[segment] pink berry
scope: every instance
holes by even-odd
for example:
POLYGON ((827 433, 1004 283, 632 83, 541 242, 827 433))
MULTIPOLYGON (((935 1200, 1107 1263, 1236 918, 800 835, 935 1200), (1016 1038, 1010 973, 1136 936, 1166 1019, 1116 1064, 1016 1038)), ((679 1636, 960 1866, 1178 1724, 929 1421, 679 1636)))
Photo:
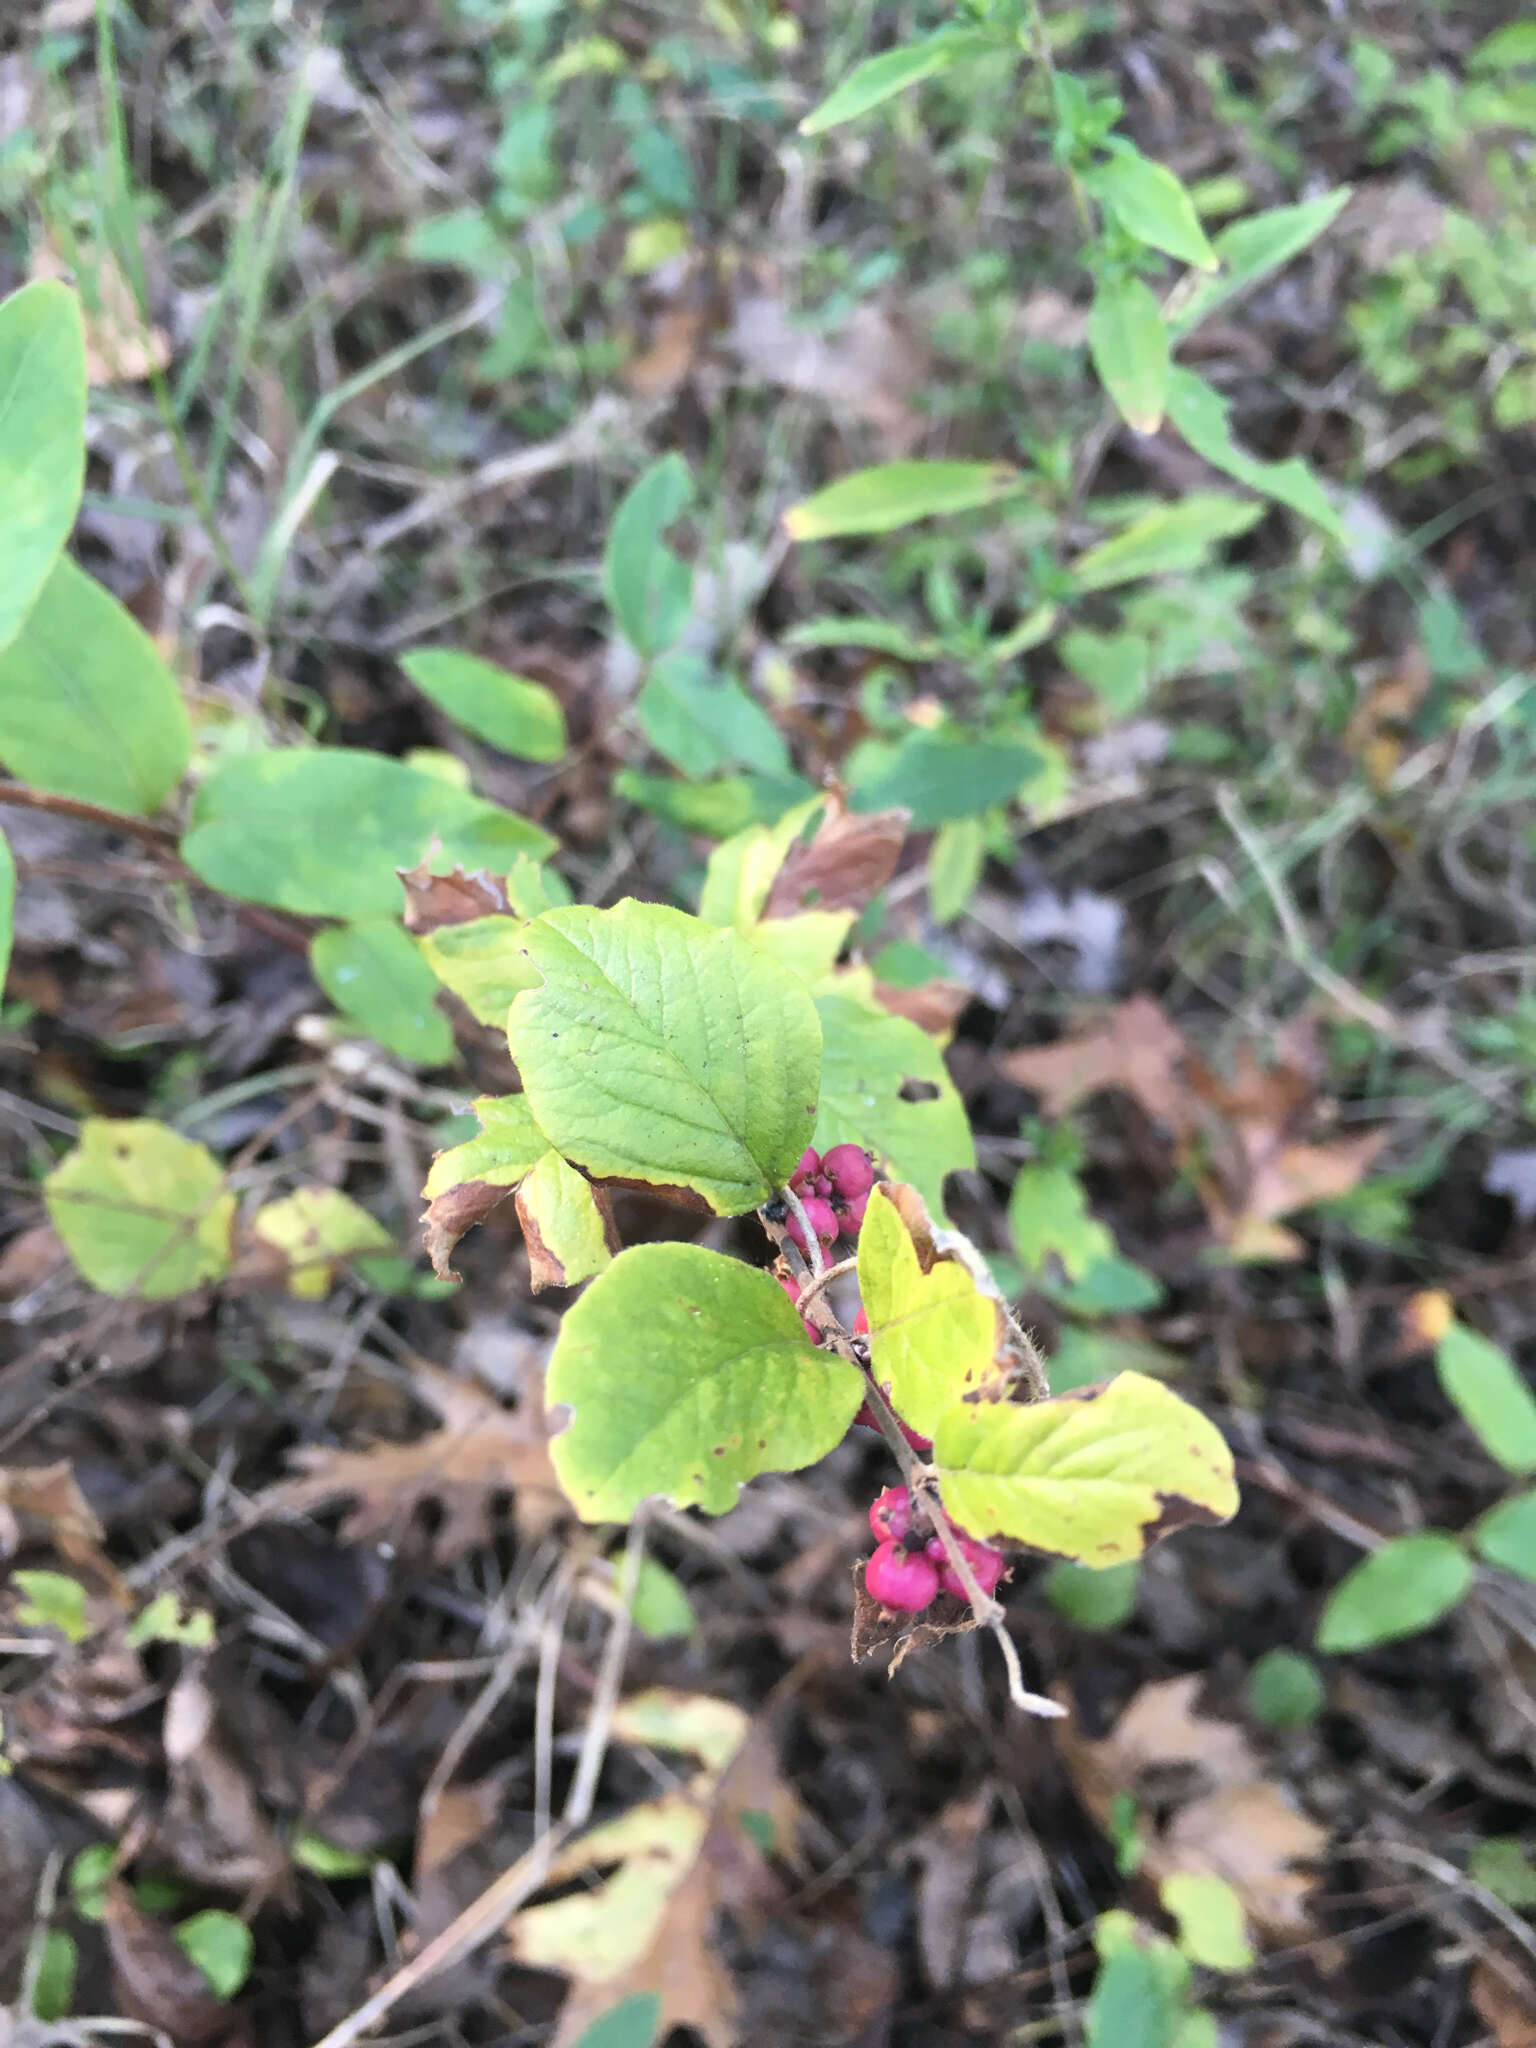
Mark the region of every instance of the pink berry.
POLYGON ((893 1541, 880 1542, 864 1566, 865 1592, 885 1609, 917 1613, 929 1606, 938 1591, 939 1577, 935 1567, 922 1555, 909 1552, 893 1541))
POLYGON ((823 1173, 815 1176, 811 1188, 811 1192, 823 1199, 830 1202, 836 1191, 833 1183, 827 1175, 823 1173))
MULTIPOLYGON (((786 1275, 779 1274, 775 1276, 792 1304, 797 1306, 800 1296, 800 1290, 796 1282, 786 1275)), ((810 1319, 802 1315, 800 1319, 806 1335, 811 1342, 819 1345, 822 1341, 822 1333, 810 1319)))
POLYGON ((868 1513, 870 1527, 877 1541, 903 1543, 911 1526, 911 1506, 909 1490, 905 1485, 886 1487, 871 1503, 868 1513))
POLYGON ((844 1205, 841 1221, 844 1233, 851 1238, 856 1238, 860 1232, 867 1209, 869 1197, 867 1193, 855 1198, 844 1205))
MULTIPOLYGON (((822 1244, 832 1244, 838 1235, 838 1222, 829 1204, 814 1195, 804 1199, 802 1204, 807 1222, 822 1244)), ((808 1252, 799 1218, 791 1214, 786 1227, 788 1235, 802 1252, 808 1252)))
POLYGON ((809 1182, 819 1173, 821 1164, 819 1156, 814 1149, 807 1147, 790 1178, 791 1185, 795 1186, 798 1193, 802 1182, 809 1182))
POLYGON ((862 1305, 856 1315, 853 1326, 854 1333, 868 1336, 870 1329, 867 1311, 862 1305))
POLYGON ((837 1194, 850 1203, 867 1194, 874 1184, 876 1176, 873 1165, 867 1153, 857 1145, 846 1143, 831 1147, 821 1160, 821 1172, 830 1179, 837 1194))
MULTIPOLYGON (((983 1595, 991 1595, 1006 1570, 1006 1561, 1003 1555, 992 1547, 965 1536, 959 1536, 959 1546, 983 1595)), ((942 1590, 962 1599, 969 1598, 962 1582, 946 1559, 938 1568, 939 1583, 942 1590)), ((931 1545, 925 1548, 928 1553, 933 1549, 931 1545)))

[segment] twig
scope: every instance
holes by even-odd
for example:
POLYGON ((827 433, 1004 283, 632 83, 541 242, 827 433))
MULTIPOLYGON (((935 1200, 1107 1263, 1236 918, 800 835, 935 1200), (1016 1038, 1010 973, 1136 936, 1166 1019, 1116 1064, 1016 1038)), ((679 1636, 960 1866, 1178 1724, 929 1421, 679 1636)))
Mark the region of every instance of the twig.
POLYGON ((806 1255, 810 1263, 814 1284, 824 1285, 827 1277, 825 1263, 819 1239, 810 1224, 803 1203, 794 1188, 787 1186, 781 1192, 783 1199, 800 1226, 806 1255))
POLYGON ((803 1288, 795 1304, 803 1315, 833 1281, 857 1269, 857 1256, 842 1260, 826 1268, 803 1288))
POLYGON ((524 1855, 497 1879, 413 1959, 396 1971, 378 1991, 314 2044, 314 2048, 351 2048, 413 1990, 472 1951, 500 1930, 513 1913, 543 1884, 555 1855, 573 1830, 565 1820, 554 1823, 524 1855))
POLYGON ((633 1621, 633 1611, 645 1549, 647 1505, 643 1501, 630 1525, 618 1586, 619 1608, 609 1632, 599 1670, 594 1698, 562 1823, 571 1830, 583 1826, 589 1817, 609 1739, 612 1718, 622 1680, 633 1621))
POLYGON ((179 858, 176 835, 152 821, 14 781, 0 781, 0 805, 71 818, 137 841, 153 851, 173 878, 216 894, 240 920, 296 952, 308 955, 310 930, 296 921, 253 904, 232 901, 210 886, 179 858))
POLYGON ((1026 1690, 1016 1646, 1006 1627, 1005 1609, 994 1597, 983 1593, 941 1506, 936 1511, 931 1500, 934 1483, 933 1469, 920 1462, 903 1435, 898 1421, 869 1368, 865 1366, 866 1400, 908 1484, 909 1493, 919 1499, 945 1552, 946 1558, 962 1585, 978 1625, 988 1628, 997 1640, 1006 1667, 1010 1700, 1023 1711, 1044 1718, 1064 1718, 1067 1710, 1056 1701, 1026 1690))

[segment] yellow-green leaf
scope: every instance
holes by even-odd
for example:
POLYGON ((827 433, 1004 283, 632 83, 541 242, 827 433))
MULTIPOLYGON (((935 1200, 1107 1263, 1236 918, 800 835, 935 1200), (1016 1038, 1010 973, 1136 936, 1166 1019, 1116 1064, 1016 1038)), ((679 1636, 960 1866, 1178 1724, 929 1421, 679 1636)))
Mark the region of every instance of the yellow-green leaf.
POLYGON ((792 540, 801 541, 884 533, 930 517, 952 515, 986 507, 1019 489, 1025 480, 1020 472, 1005 463, 912 460, 889 463, 850 473, 788 510, 783 521, 792 540))
POLYGON ((1139 434, 1155 433, 1163 418, 1170 368, 1169 342, 1157 298, 1145 281, 1133 274, 1099 279, 1088 323, 1088 342, 1095 368, 1121 416, 1139 434))
POLYGON ((644 1244, 625 1250, 566 1313, 548 1370, 547 1400, 570 1406, 573 1420, 549 1447, 560 1484, 586 1521, 627 1521, 643 1498, 655 1494, 720 1515, 734 1506, 742 1483, 764 1471, 796 1470, 824 1456, 844 1435, 862 1397, 862 1376, 850 1362, 808 1344, 798 1315, 771 1276, 697 1245, 644 1244))
POLYGON ((940 1420, 934 1451, 944 1506, 958 1524, 977 1537, 1010 1536, 1043 1553, 1100 1566, 1126 1561, 1183 1525, 1227 1521, 1239 1505, 1231 1452, 1212 1422, 1160 1383, 1127 1371, 1109 1383, 1027 1406, 959 1405, 940 1420))
POLYGON ((394 1239, 375 1218, 339 1189, 309 1185, 263 1206, 252 1221, 253 1235, 283 1254, 289 1262, 288 1289, 296 1298, 318 1300, 327 1293, 336 1264, 357 1254, 394 1250, 394 1239))
POLYGON ((1521 1475, 1536 1471, 1536 1397, 1508 1355, 1499 1347, 1465 1325, 1453 1322, 1439 1341, 1436 1351, 1437 1372, 1444 1392, 1488 1451, 1505 1469, 1521 1475))
POLYGON ((504 1030, 512 1000, 521 990, 538 985, 538 975, 521 949, 522 921, 503 915, 490 915, 421 935, 416 942, 437 980, 462 1000, 478 1022, 504 1030))
POLYGON ((436 1154, 422 1193, 430 1200, 470 1181, 508 1188, 516 1187, 550 1148, 548 1139, 534 1121, 526 1096, 480 1097, 471 1104, 482 1126, 481 1134, 436 1154))
POLYGON ((929 1437, 956 1402, 994 1376, 994 1363, 1006 1326, 999 1301, 982 1292, 967 1265, 937 1252, 930 1222, 915 1188, 886 1183, 872 1189, 859 1239, 858 1270, 862 1302, 868 1318, 874 1372, 904 1422, 929 1437))
POLYGON ((515 1201, 530 1261, 531 1283, 535 1293, 548 1286, 574 1286, 600 1272, 612 1261, 607 1228, 591 1184, 556 1151, 547 1150, 520 1183, 515 1201))
POLYGON ((152 1120, 88 1118, 82 1123, 76 1147, 62 1159, 44 1181, 44 1198, 53 1224, 86 1281, 103 1292, 162 1300, 185 1292, 228 1271, 235 1197, 225 1189, 222 1169, 207 1148, 152 1120))
POLYGON ((668 907, 626 900, 608 911, 580 905, 553 911, 524 926, 522 946, 542 982, 514 998, 507 1032, 532 1113, 552 1146, 594 1175, 692 1187, 721 1215, 749 1211, 785 1183, 812 1135, 821 1065, 821 1027, 805 984, 730 929, 712 926, 668 907))
POLYGON ((402 656, 400 666, 415 685, 466 731, 515 757, 538 762, 558 761, 566 749, 566 725, 560 701, 546 685, 511 673, 477 657, 446 648, 423 648, 402 656))

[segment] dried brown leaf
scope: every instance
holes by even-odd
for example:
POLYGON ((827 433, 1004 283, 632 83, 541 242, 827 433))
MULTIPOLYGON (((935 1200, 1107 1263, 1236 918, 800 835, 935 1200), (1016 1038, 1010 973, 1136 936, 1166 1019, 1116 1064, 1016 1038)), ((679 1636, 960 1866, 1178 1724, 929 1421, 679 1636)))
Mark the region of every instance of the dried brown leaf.
POLYGON ((1262 1762, 1242 1728, 1196 1714, 1195 1702, 1204 1680, 1197 1674, 1146 1685, 1133 1697, 1108 1737, 1091 1742, 1071 1720, 1055 1724, 1054 1730, 1066 1768, 1084 1805, 1108 1834, 1116 1796, 1130 1793, 1145 1812, 1155 1807, 1166 1816, 1157 1826, 1144 1828, 1144 1870, 1155 1883, 1176 1872, 1220 1875, 1237 1891, 1252 1926, 1271 1939, 1293 1938, 1309 1926, 1307 1900, 1315 1881, 1297 1866, 1323 1855, 1328 1832, 1294 1807, 1283 1787, 1264 1775, 1262 1762))
POLYGON ((1536 2048, 1536 1986, 1527 1967, 1517 1964, 1503 1950, 1480 1957, 1472 1972, 1469 1989, 1472 2005, 1498 2048, 1536 2048))
POLYGON ((808 843, 793 846, 774 881, 763 914, 768 919, 788 917, 808 909, 861 911, 887 885, 895 869, 911 818, 905 808, 867 814, 850 812, 836 793, 828 801, 815 834, 808 843))
POLYGON ((409 934, 418 935, 470 922, 489 915, 511 915, 511 905, 502 879, 486 870, 467 871, 460 865, 445 874, 434 873, 425 859, 411 870, 398 870, 405 893, 404 925, 409 934))
POLYGON ((971 990, 962 983, 945 979, 935 979, 914 987, 897 987, 876 981, 873 988, 876 999, 889 1013, 906 1018, 944 1045, 948 1045, 959 1017, 971 1000, 971 990))
POLYGON ((748 377, 823 402, 838 419, 860 419, 874 427, 891 454, 912 448, 922 426, 910 403, 929 375, 928 351, 897 313, 870 301, 857 308, 839 330, 828 334, 798 320, 771 271, 766 266, 738 286, 728 340, 748 377))
POLYGON ((477 1180, 459 1182, 432 1199, 423 1214, 423 1243, 437 1278, 456 1281, 461 1278, 450 1262, 458 1243, 467 1232, 482 1222, 515 1192, 512 1186, 477 1180))
POLYGON ((48 1540, 75 1562, 98 1568, 105 1562, 99 1549, 105 1533, 76 1481, 71 1462, 64 1460, 49 1465, 0 1467, 0 1556, 14 1556, 25 1541, 48 1540))
POLYGON ((42 240, 35 249, 31 265, 32 279, 78 279, 85 330, 88 380, 93 386, 140 382, 167 368, 171 359, 171 343, 163 329, 143 322, 132 289, 113 256, 103 248, 91 250, 79 266, 68 264, 50 241, 42 240))
POLYGON ((1082 1035, 1048 1047, 1017 1051, 1001 1056, 997 1065, 1008 1078, 1039 1095, 1044 1112, 1051 1117, 1064 1115, 1088 1096, 1112 1087, 1132 1094, 1155 1121, 1180 1134, 1190 1128, 1190 1097, 1183 1070, 1189 1051, 1185 1038, 1154 999, 1141 994, 1116 1007, 1101 1024, 1082 1035))
POLYGON ((540 1403, 528 1397, 511 1410, 475 1386, 417 1360, 413 1370, 417 1392, 442 1416, 444 1426, 410 1443, 380 1443, 358 1451, 305 1446, 292 1455, 307 1477, 273 1488, 266 1498, 273 1511, 310 1511, 346 1495, 358 1501, 341 1526, 344 1541, 355 1543, 399 1538, 415 1511, 428 1500, 440 1503, 443 1518, 430 1546, 436 1563, 445 1564, 492 1538, 491 1502, 499 1494, 512 1493, 517 1524, 524 1537, 537 1533, 566 1510, 549 1456, 547 1430, 540 1403))

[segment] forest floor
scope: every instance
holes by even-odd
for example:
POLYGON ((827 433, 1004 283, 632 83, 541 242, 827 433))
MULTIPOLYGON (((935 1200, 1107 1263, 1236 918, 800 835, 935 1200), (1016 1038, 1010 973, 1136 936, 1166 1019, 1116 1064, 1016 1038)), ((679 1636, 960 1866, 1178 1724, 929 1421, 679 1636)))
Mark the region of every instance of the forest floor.
MULTIPOLYGON (((195 1616, 147 1639, 71 1631, 0 1582, 0 2041, 44 2042, 57 2027, 126 2016, 184 2044, 315 2044, 391 1984, 379 2036, 401 2044, 574 2043, 572 2015, 637 1998, 589 2048, 648 2042, 660 2007, 715 2048, 996 2048, 1033 2041, 1161 2048, 1162 2019, 1094 2013, 1095 1927, 1115 1908, 1167 1933, 1166 1877, 1218 1875, 1242 1902, 1247 1935, 1197 1954, 1186 2048, 1532 2048, 1536 2015, 1536 1586, 1485 1562, 1443 1620, 1351 1655, 1316 1650, 1318 1614, 1360 1559, 1406 1531, 1468 1529, 1513 1483, 1445 1397, 1433 1343, 1448 1317, 1536 1361, 1536 356, 1531 57, 1493 114, 1473 55, 1508 14, 1389 1, 1365 11, 1138 3, 1048 10, 1057 62, 1121 94, 1129 133, 1179 172, 1212 221, 1348 184, 1355 196, 1311 250, 1201 329, 1191 352, 1264 456, 1305 455, 1344 508, 1342 552, 1282 509, 1098 618, 1153 653, 1130 695, 1098 688, 1051 643, 1008 672, 1061 784, 1048 801, 989 812, 962 902, 935 916, 928 831, 857 932, 883 980, 945 990, 948 1061, 978 1138, 952 1212, 991 1254, 1062 1387, 1129 1363, 1169 1378, 1228 1434, 1244 1495, 1234 1523, 1180 1535, 1104 1585, 1021 1562, 1004 1593, 1029 1682, 1072 1707, 1061 1723, 1015 1713, 985 1634, 856 1665, 847 1638, 867 1500, 892 1475, 875 1440, 751 1488, 718 1522, 659 1508, 646 1523, 651 1609, 631 1636, 621 1686, 723 1702, 769 1855, 720 1827, 674 1870, 665 1838, 556 1871, 593 1979, 534 1967, 552 1924, 493 1912, 443 1969, 396 1976, 538 1845, 565 1798, 604 1675, 623 1537, 574 1524, 545 1489, 537 1387, 566 1295, 534 1292, 510 1203, 458 1248, 459 1286, 435 1282, 420 1251, 421 1182, 473 1098, 512 1084, 504 1042, 456 1010, 456 1063, 423 1070, 351 1038, 311 979, 301 934, 188 887, 154 848, 42 810, 4 812, 19 871, 16 951, 0 1015, 0 1563, 101 1568, 195 1616), (401 1259, 298 1299, 255 1269, 165 1304, 93 1294, 50 1229, 39 1183, 89 1115, 157 1116, 230 1160, 243 1199, 307 1180, 346 1189, 383 1224, 401 1259), (1116 1248, 1109 1293, 1073 1287, 1070 1225, 1032 1262, 1017 1179, 1055 1162, 1116 1248), (166 1932, 203 1913, 231 1995, 217 1998, 166 1932)), ((184 677, 209 756, 246 728, 465 761, 478 791, 539 820, 577 897, 694 903, 710 844, 744 820, 752 760, 674 778, 634 715, 598 572, 614 507, 649 460, 675 449, 691 464, 701 650, 747 682, 813 787, 935 704, 991 715, 972 624, 1003 632, 1039 552, 1087 546, 1118 507, 1206 489, 1213 477, 1175 437, 1116 428, 1086 368, 1079 233, 1026 76, 956 74, 811 143, 797 121, 861 57, 945 13, 901 4, 552 7, 533 0, 144 0, 118 10, 116 82, 102 80, 90 4, 49 0, 0 30, 0 292, 46 271, 91 280, 96 365, 79 558, 133 608, 184 677), (1001 459, 1059 481, 1010 520, 975 513, 859 542, 792 547, 783 510, 849 469, 910 455, 1001 459), (573 740, 551 767, 468 743, 401 675, 402 651, 454 643, 554 689, 573 740), (884 620, 913 656, 814 644, 795 629, 848 614, 884 620), (150 327, 106 253, 127 217, 146 257, 150 327)), ((610 1729, 595 1816, 645 1812, 698 1768, 639 1722, 610 1729)), ((683 1235, 696 1219, 635 1199, 631 1235, 683 1235)), ((710 1239, 762 1261, 751 1217, 710 1239)))

